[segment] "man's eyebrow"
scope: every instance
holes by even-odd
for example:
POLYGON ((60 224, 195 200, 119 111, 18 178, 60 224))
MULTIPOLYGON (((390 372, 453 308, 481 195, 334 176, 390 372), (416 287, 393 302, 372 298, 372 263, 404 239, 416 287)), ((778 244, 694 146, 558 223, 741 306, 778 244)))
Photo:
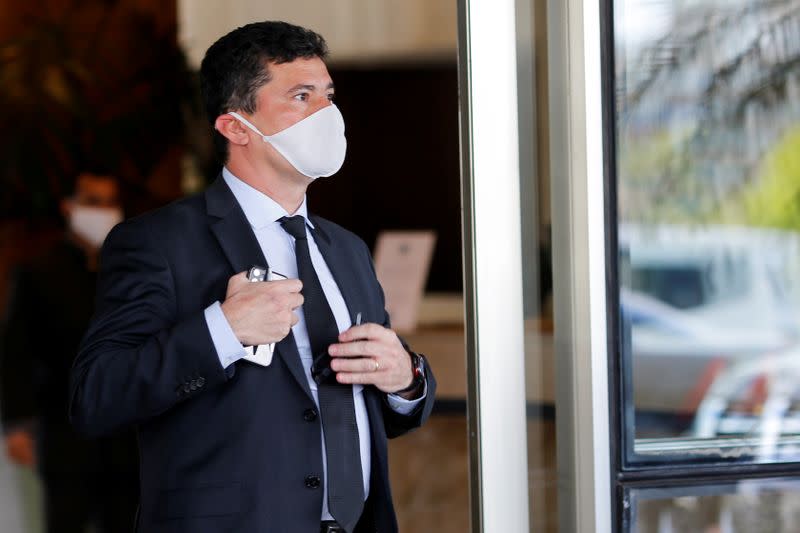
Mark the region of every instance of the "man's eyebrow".
MULTIPOLYGON (((292 92, 303 89, 305 90, 314 91, 316 88, 316 86, 312 84, 298 84, 289 89, 287 92, 292 92)), ((334 83, 332 82, 327 85, 326 89, 335 89, 334 83)))

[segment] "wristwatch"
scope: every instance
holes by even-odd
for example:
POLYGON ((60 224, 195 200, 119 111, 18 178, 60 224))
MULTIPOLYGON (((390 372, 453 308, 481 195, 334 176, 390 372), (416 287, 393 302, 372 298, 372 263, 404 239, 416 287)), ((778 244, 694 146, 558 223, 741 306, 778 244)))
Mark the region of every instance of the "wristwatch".
POLYGON ((411 384, 405 388, 394 392, 394 394, 401 394, 410 392, 417 389, 425 380, 425 359, 423 355, 412 351, 408 351, 411 358, 412 365, 413 377, 411 384))

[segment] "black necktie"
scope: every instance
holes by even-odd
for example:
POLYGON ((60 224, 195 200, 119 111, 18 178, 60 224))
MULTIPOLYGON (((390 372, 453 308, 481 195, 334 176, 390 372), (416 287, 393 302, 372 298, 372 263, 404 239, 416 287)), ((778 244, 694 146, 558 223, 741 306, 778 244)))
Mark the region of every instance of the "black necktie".
POLYGON ((329 511, 339 525, 349 533, 353 531, 363 509, 363 482, 358 431, 356 421, 352 386, 339 384, 330 368, 329 345, 338 342, 338 327, 312 263, 309 250, 304 216, 282 217, 280 222, 286 232, 294 237, 296 258, 300 280, 303 284, 302 293, 304 297, 303 309, 313 358, 312 375, 318 384, 319 407, 324 433, 327 463, 327 482, 329 511))

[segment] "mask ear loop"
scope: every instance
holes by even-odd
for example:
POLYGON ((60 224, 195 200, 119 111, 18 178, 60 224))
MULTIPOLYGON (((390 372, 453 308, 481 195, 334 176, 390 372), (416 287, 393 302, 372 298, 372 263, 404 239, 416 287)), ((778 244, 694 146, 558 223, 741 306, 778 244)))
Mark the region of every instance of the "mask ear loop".
POLYGON ((231 115, 257 134, 262 137, 263 142, 269 142, 269 138, 261 132, 251 123, 239 114, 236 112, 228 112, 227 114, 231 115))

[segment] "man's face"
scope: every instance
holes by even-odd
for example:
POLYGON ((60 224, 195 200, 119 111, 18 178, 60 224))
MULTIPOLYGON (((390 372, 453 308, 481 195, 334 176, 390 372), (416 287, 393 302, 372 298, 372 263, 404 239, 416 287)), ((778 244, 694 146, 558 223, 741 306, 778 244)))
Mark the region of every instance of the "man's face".
POLYGON ((62 215, 68 220, 76 208, 83 207, 120 208, 119 187, 117 182, 113 177, 92 174, 88 173, 82 173, 76 180, 74 195, 68 198, 62 199, 60 206, 62 215))
POLYGON ((62 199, 60 206, 62 215, 65 219, 69 228, 68 236, 82 248, 87 253, 88 267, 93 271, 96 267, 95 261, 91 259, 99 249, 107 235, 116 224, 122 220, 123 215, 120 204, 119 192, 119 186, 114 177, 84 173, 76 179, 74 195, 70 197, 62 199))
MULTIPOLYGON (((273 135, 293 125, 332 103, 334 92, 333 83, 325 63, 318 57, 308 59, 297 59, 291 62, 279 64, 272 63, 268 64, 271 80, 259 89, 257 95, 257 107, 251 121, 264 135, 273 135)), ((301 177, 304 181, 308 179, 291 166, 269 143, 264 143, 253 133, 251 148, 262 152, 272 166, 281 172, 301 177)))
POLYGON ((264 135, 272 135, 283 130, 325 107, 331 105, 334 93, 333 83, 325 64, 321 59, 316 57, 309 59, 300 59, 287 63, 278 64, 270 63, 268 67, 272 79, 258 90, 257 97, 257 110, 253 116, 264 135))
POLYGON ((75 194, 71 200, 72 205, 76 205, 94 207, 119 207, 119 189, 116 180, 110 177, 90 174, 82 174, 77 179, 75 190, 75 194))

